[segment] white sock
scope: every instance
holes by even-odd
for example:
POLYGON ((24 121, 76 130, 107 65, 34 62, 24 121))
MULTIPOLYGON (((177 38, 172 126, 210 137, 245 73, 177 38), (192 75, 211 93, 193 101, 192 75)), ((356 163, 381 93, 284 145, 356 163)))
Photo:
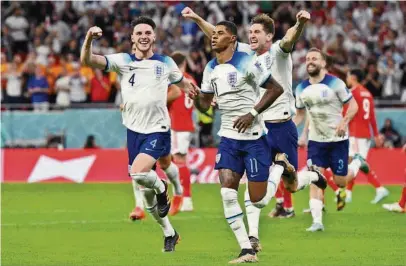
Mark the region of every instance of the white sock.
POLYGON ((317 181, 318 179, 319 178, 317 173, 310 171, 305 170, 303 171, 298 172, 298 181, 297 190, 301 190, 308 186, 309 185, 314 181, 317 181))
POLYGON ((221 188, 221 194, 223 202, 224 212, 226 219, 234 233, 239 244, 242 249, 252 249, 248 236, 243 219, 243 213, 241 208, 238 202, 238 194, 236 190, 228 188, 221 188))
POLYGON ((146 209, 157 222, 161 227, 163 231, 165 237, 169 236, 173 236, 176 234, 175 233, 174 229, 169 221, 168 216, 161 218, 158 213, 157 208, 157 203, 155 191, 153 189, 143 188, 142 191, 146 209))
MULTIPOLYGON (((281 165, 279 165, 275 164, 271 166, 268 181, 268 189, 269 187, 269 183, 272 182, 276 187, 276 189, 279 185, 284 169, 281 165)), ((275 196, 276 190, 275 191, 272 196, 273 197, 275 196)), ((269 191, 268 192, 269 194, 269 191)))
POLYGON ((179 176, 179 169, 177 165, 172 162, 171 162, 168 168, 164 170, 168 178, 173 185, 174 189, 174 194, 178 195, 182 195, 183 193, 183 188, 181 185, 180 179, 179 176))
POLYGON ((358 159, 353 159, 351 163, 349 164, 348 169, 353 173, 354 177, 354 179, 357 175, 359 171, 360 166, 361 168, 362 162, 358 159))
POLYGON ((309 202, 310 207, 312 216, 313 218, 313 223, 317 223, 322 224, 322 214, 323 202, 320 200, 311 198, 309 202))
POLYGON ((249 236, 252 236, 258 239, 259 239, 259 234, 258 229, 259 225, 259 221, 261 209, 256 207, 251 203, 248 190, 248 186, 245 191, 245 197, 244 195, 245 202, 245 206, 248 224, 249 230, 249 236))
POLYGON ((135 201, 136 207, 138 207, 144 209, 143 200, 143 194, 140 190, 140 189, 135 180, 132 180, 133 189, 135 201))
POLYGON ((136 181, 136 183, 147 188, 154 189, 157 194, 163 193, 165 190, 165 186, 161 179, 158 176, 155 171, 152 170, 147 173, 146 172, 131 174, 132 179, 136 181))

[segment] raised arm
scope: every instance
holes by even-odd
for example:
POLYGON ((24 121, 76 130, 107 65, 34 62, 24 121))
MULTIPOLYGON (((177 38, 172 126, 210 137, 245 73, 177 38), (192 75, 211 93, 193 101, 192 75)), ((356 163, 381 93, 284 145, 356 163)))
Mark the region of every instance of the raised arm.
POLYGON ((96 55, 92 53, 92 42, 93 40, 101 37, 102 35, 102 31, 99 27, 95 26, 89 29, 87 33, 81 49, 80 60, 81 64, 83 65, 101 69, 103 70, 105 69, 107 65, 107 61, 105 57, 100 55, 96 55))
POLYGON ((181 13, 182 13, 183 17, 193 20, 199 27, 204 33, 207 37, 211 39, 213 31, 215 27, 215 26, 206 21, 193 11, 191 8, 187 7, 183 9, 181 13))
POLYGON ((294 45, 297 41, 302 33, 305 25, 308 20, 310 20, 310 13, 304 10, 301 10, 296 16, 297 21, 295 25, 287 30, 286 34, 280 42, 280 46, 283 51, 288 53, 292 51, 294 45))

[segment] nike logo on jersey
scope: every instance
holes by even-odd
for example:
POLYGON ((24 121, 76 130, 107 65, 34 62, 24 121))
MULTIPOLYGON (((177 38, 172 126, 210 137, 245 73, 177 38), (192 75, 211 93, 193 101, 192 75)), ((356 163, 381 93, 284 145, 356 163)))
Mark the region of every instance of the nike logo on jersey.
POLYGON ((129 67, 129 70, 132 71, 136 69, 135 67, 129 67))

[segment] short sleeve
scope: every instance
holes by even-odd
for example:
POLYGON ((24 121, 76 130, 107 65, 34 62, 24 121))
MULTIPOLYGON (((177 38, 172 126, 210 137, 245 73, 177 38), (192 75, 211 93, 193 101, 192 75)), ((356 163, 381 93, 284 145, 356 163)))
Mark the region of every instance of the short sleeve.
POLYGON ((266 53, 261 55, 252 61, 250 68, 252 70, 248 72, 252 74, 256 84, 260 86, 258 87, 263 87, 267 81, 271 78, 271 56, 269 52, 266 53))
POLYGON ((241 52, 243 52, 249 55, 252 55, 256 53, 251 49, 249 44, 244 43, 240 42, 237 42, 237 44, 236 51, 241 52))
POLYGON ((302 91, 302 86, 300 83, 296 88, 295 97, 296 97, 295 101, 295 105, 297 109, 304 109, 305 107, 305 106, 300 96, 300 95, 302 91))
POLYGON ((201 87, 201 92, 204 93, 209 94, 213 94, 214 92, 214 90, 211 83, 211 74, 212 70, 208 63, 205 68, 203 73, 203 77, 201 87))
POLYGON ((277 57, 283 57, 285 58, 289 56, 290 54, 290 52, 287 52, 283 50, 280 46, 280 42, 282 41, 279 40, 275 42, 271 47, 271 51, 273 51, 277 57))
POLYGON ((345 104, 346 103, 353 97, 351 92, 349 90, 346 85, 341 79, 337 78, 336 78, 333 83, 332 86, 337 96, 340 100, 341 102, 345 104))
POLYGON ((169 70, 169 74, 168 78, 170 83, 172 84, 176 84, 182 81, 183 77, 183 74, 178 67, 174 61, 171 57, 166 57, 166 58, 165 62, 169 70))
POLYGON ((109 72, 113 72, 120 73, 120 70, 119 65, 123 64, 125 55, 130 56, 127 54, 122 53, 118 53, 116 54, 112 54, 103 56, 106 58, 106 66, 104 70, 104 71, 109 72))

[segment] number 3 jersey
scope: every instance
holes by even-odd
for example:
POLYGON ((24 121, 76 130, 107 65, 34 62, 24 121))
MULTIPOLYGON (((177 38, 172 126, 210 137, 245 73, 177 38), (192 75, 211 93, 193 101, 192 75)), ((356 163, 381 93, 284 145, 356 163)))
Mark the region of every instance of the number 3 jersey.
POLYGON ((310 117, 309 134, 309 140, 320 142, 334 142, 341 141, 348 138, 348 131, 344 138, 340 137, 336 135, 336 128, 343 118, 342 113, 343 105, 349 101, 352 97, 351 93, 347 88, 344 82, 340 79, 331 75, 326 74, 323 80, 318 83, 311 84, 308 79, 305 80, 298 85, 296 89, 296 108, 301 109, 306 108, 310 117))
POLYGON ((264 85, 267 80, 271 77, 271 73, 266 64, 268 53, 257 57, 243 52, 235 51, 231 59, 227 62, 223 64, 219 64, 216 58, 212 59, 205 67, 201 89, 201 93, 214 93, 221 115, 221 128, 219 132, 220 136, 238 140, 251 140, 260 138, 263 133, 263 123, 260 116, 256 117, 251 127, 244 133, 238 133, 238 130, 233 128, 234 121, 240 116, 248 114, 258 101, 259 93, 259 87, 264 85))
POLYGON ((183 79, 183 75, 171 57, 155 54, 147 59, 138 59, 132 54, 122 53, 105 55, 107 62, 105 70, 109 72, 114 71, 119 75, 124 108, 122 114, 123 124, 129 129, 136 132, 146 134, 157 132, 167 132, 170 128, 170 120, 167 108, 167 97, 168 83, 173 84, 179 83, 183 79))

